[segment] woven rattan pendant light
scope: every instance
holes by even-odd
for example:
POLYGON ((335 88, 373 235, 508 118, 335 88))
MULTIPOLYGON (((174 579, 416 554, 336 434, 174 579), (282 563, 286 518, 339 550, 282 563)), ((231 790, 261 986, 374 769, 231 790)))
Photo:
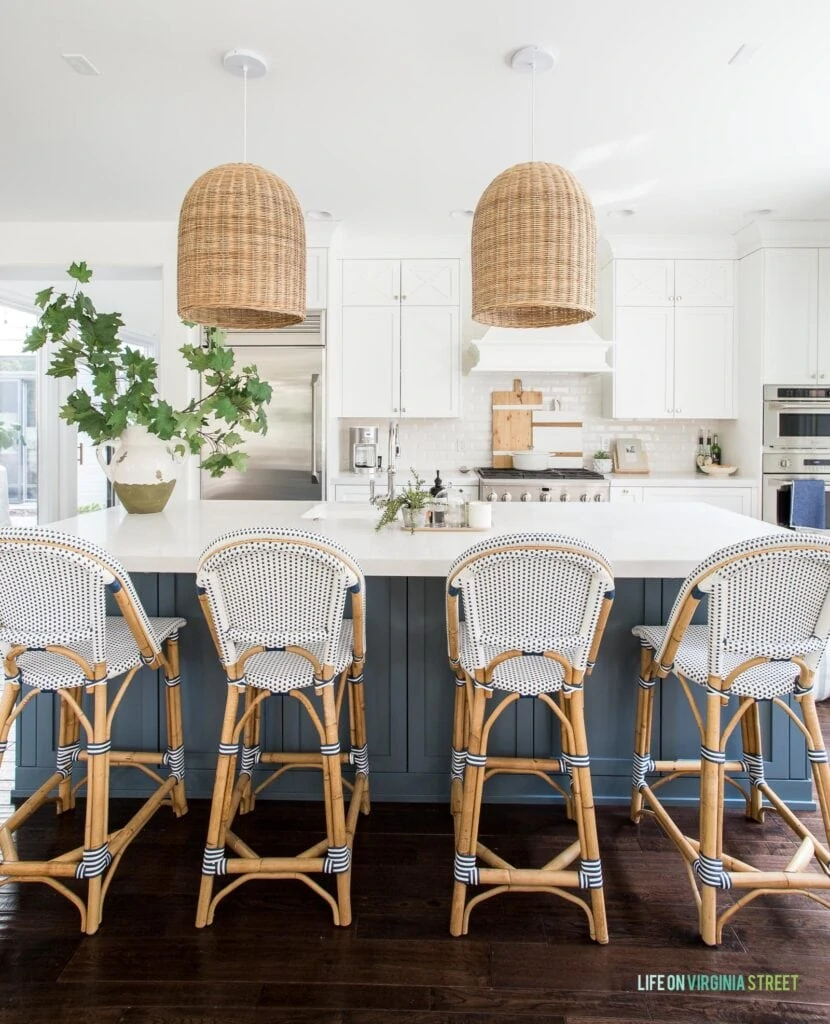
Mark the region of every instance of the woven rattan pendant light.
POLYGON ((225 164, 209 170, 193 183, 186 195, 180 212, 178 242, 178 312, 184 320, 225 328, 262 329, 285 327, 301 322, 305 318, 306 286, 306 251, 305 226, 300 204, 290 186, 266 169, 247 162, 247 78, 263 76, 266 70, 265 61, 247 51, 232 51, 223 58, 226 69, 243 77, 243 162, 225 164))
POLYGON ((593 207, 584 189, 570 172, 557 165, 533 160, 535 74, 553 67, 553 55, 536 47, 526 47, 512 55, 512 68, 531 72, 531 161, 510 167, 495 178, 481 196, 475 211, 472 230, 472 316, 479 323, 504 327, 531 328, 576 324, 590 319, 596 315, 596 230, 593 207))

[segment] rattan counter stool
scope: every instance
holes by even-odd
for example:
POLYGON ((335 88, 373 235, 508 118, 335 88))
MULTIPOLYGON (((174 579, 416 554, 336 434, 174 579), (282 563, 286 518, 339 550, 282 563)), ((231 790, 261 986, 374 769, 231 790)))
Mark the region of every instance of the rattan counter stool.
MULTIPOLYGON (((0 758, 5 750, 12 725, 41 692, 52 691, 60 702, 59 739, 55 772, 0 825, 1 883, 39 881, 52 887, 79 908, 82 931, 93 935, 101 923, 103 902, 116 869, 128 845, 163 803, 171 804, 176 817, 186 813, 177 631, 186 624, 184 618, 148 618, 126 571, 102 549, 89 542, 45 528, 0 530, 0 644, 4 659, 5 686, 0 704, 0 758), (111 749, 112 721, 133 679, 143 666, 162 670, 166 683, 167 747, 162 753, 111 749), (74 808, 77 791, 86 786, 85 838, 83 846, 44 861, 20 860, 12 836, 41 806, 54 799, 59 814, 74 808), (158 786, 123 829, 108 831, 110 770, 118 765, 138 768, 158 786), (86 776, 73 785, 73 765, 79 760, 87 763, 86 776), (122 615, 106 615, 106 592, 110 593, 122 615), (85 882, 85 900, 66 884, 72 878, 85 882), (170 768, 165 778, 153 769, 163 766, 170 768), (83 693, 89 694, 91 707, 83 708, 83 693), (113 694, 109 683, 124 676, 113 694)), ((155 678, 146 673, 146 685, 156 685, 155 678)))
POLYGON ((220 536, 202 553, 197 578, 201 603, 228 680, 227 694, 196 921, 198 928, 212 923, 217 903, 241 885, 256 878, 300 880, 329 903, 336 926, 351 924, 350 888, 352 847, 359 811, 369 814, 369 769, 364 707, 363 668, 365 655, 364 578, 359 566, 346 550, 321 535, 297 530, 261 527, 235 531, 220 536), (231 829, 236 814, 253 810, 255 796, 290 769, 322 770, 326 838, 293 857, 261 857, 231 829), (260 744, 262 703, 274 694, 292 697, 305 709, 320 739, 319 751, 263 751, 260 744), (340 751, 339 722, 347 688, 350 751, 340 751), (253 770, 257 763, 275 765, 275 770, 254 789, 253 770), (333 873, 336 878, 336 900, 313 876, 333 873), (353 785, 341 777, 343 764, 355 765, 356 773, 353 785), (214 879, 222 874, 236 877, 214 894, 214 879), (343 619, 347 593, 351 595, 352 619, 343 619), (344 786, 352 791, 347 813, 344 807, 344 786), (242 745, 238 776, 236 772, 240 741, 242 745))
POLYGON ((830 634, 830 540, 777 534, 722 548, 696 567, 683 583, 666 626, 637 626, 633 631, 642 643, 636 722, 631 817, 636 822, 650 811, 683 856, 698 909, 700 936, 709 945, 721 944, 723 925, 744 906, 762 894, 796 892, 830 908, 830 902, 809 889, 830 890, 830 849, 807 829, 766 781, 758 703, 770 700, 805 736, 827 842, 830 846, 830 773, 813 697, 813 676, 830 634), (733 785, 745 795, 747 817, 763 823, 765 810, 775 811, 793 831, 801 844, 781 870, 762 870, 723 852, 724 784, 733 785), (672 673, 684 691, 701 741, 699 760, 652 760, 650 756, 654 687, 672 673), (700 776, 700 841, 684 836, 654 792, 673 778, 700 776), (743 751, 742 759, 726 758, 726 742, 739 725, 743 751), (706 594, 708 598, 708 625, 691 624, 692 616, 706 594), (735 889, 736 900, 718 915, 718 891, 735 889), (690 684, 705 688, 705 707, 701 713, 690 684), (749 791, 727 773, 747 772, 749 791), (801 717, 782 698, 793 694, 801 717), (652 773, 663 773, 659 780, 646 781, 652 773), (806 870, 814 857, 819 870, 806 870))
POLYGON ((584 715, 584 680, 593 667, 614 596, 612 569, 602 554, 577 538, 552 534, 513 534, 476 544, 457 559, 447 577, 447 621, 450 664, 456 675, 452 760, 452 801, 456 847, 450 931, 455 936, 467 934, 471 909, 488 898, 507 891, 551 892, 580 906, 587 915, 591 937, 601 943, 609 942, 584 715), (576 819, 578 838, 540 869, 515 868, 478 841, 483 784, 498 773, 539 775, 565 798, 568 816, 576 819), (524 696, 544 703, 559 720, 563 749, 559 758, 487 756, 489 732, 504 710, 524 696), (571 793, 566 793, 552 777, 555 772, 570 776, 571 793), (486 707, 497 691, 503 696, 487 715, 486 707), (468 900, 468 886, 488 887, 468 900), (590 893, 590 903, 570 890, 590 893), (463 603, 465 621, 460 621, 459 598, 463 603))

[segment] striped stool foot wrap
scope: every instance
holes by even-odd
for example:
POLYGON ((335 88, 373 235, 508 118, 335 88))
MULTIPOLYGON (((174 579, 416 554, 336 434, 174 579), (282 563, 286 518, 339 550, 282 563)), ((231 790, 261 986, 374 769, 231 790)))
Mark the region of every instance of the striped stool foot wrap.
POLYGON ((321 756, 339 756, 341 749, 339 741, 331 744, 322 744, 320 747, 321 756))
POLYGON ((365 776, 369 776, 369 766, 368 743, 360 747, 351 748, 349 756, 350 763, 355 766, 357 774, 361 774, 365 776))
POLYGON ((170 768, 170 774, 178 780, 182 781, 185 775, 185 755, 184 746, 181 745, 175 748, 168 747, 165 752, 162 759, 162 763, 170 768))
MULTIPOLYGON (((64 779, 68 778, 72 772, 72 764, 77 761, 80 753, 80 742, 75 743, 63 746, 58 746, 57 750, 56 769, 64 779)), ((3 747, 5 750, 5 743, 3 747)))
POLYGON ((701 745, 700 751, 702 759, 712 763, 721 764, 725 763, 726 759, 725 752, 718 750, 714 750, 703 745, 701 745))
POLYGON ((466 855, 456 852, 454 864, 454 877, 455 881, 468 885, 479 885, 479 870, 476 865, 476 858, 475 854, 466 855))
POLYGON ((718 858, 712 858, 701 854, 694 861, 692 866, 696 876, 704 884, 721 889, 729 889, 732 885, 730 873, 724 871, 722 860, 718 858))
POLYGON ((807 754, 808 758, 811 763, 828 763, 828 755, 826 750, 822 749, 817 750, 807 749, 807 754))
POLYGON ((348 872, 351 867, 351 851, 348 846, 341 846, 337 847, 329 847, 323 862, 323 872, 326 874, 338 874, 348 872))
POLYGON ((171 688, 180 685, 181 677, 177 675, 178 676, 172 677, 165 677, 165 682, 167 687, 171 688))
POLYGON ((473 767, 479 767, 483 768, 486 767, 487 759, 486 754, 473 754, 467 751, 466 758, 466 763, 473 767))
POLYGON ((108 848, 108 844, 106 842, 97 848, 83 851, 83 858, 76 868, 75 877, 79 879, 88 879, 96 877, 104 873, 113 860, 108 848))
POLYGON ((261 746, 258 744, 250 747, 242 745, 240 774, 245 775, 252 776, 255 766, 260 762, 262 753, 261 746))
POLYGON ((202 875, 225 875, 227 872, 227 861, 224 848, 214 847, 206 847, 203 855, 202 870, 202 875))
POLYGON ((655 763, 647 752, 644 756, 636 752, 633 755, 632 785, 635 789, 640 790, 644 788, 646 784, 646 775, 656 769, 655 763))
POLYGON ((230 743, 219 743, 219 754, 226 756, 236 756, 238 753, 238 744, 230 743))
POLYGON ((111 749, 111 740, 107 740, 100 743, 87 743, 87 755, 91 757, 94 756, 99 756, 108 753, 111 749))
POLYGON ((578 871, 580 888, 585 889, 595 889, 603 887, 603 875, 600 859, 583 859, 580 863, 579 873, 578 871))
POLYGON ((764 764, 764 760, 762 755, 744 753, 742 761, 743 767, 747 771, 752 787, 759 787, 765 783, 764 764))
POLYGON ((8 745, 8 741, 0 741, 0 759, 6 751, 8 745))
POLYGON ((465 764, 466 764, 467 750, 457 750, 451 747, 451 780, 463 780, 465 764))

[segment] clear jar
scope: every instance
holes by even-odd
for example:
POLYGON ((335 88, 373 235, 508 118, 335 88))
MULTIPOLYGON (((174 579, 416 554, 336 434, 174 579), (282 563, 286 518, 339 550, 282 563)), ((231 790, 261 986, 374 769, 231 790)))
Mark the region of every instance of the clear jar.
POLYGON ((446 496, 439 496, 432 499, 428 505, 427 522, 434 528, 444 528, 447 524, 448 502, 446 496))
POLYGON ((448 497, 447 518, 447 526, 456 529, 463 528, 467 526, 466 504, 463 491, 459 489, 451 489, 448 497))

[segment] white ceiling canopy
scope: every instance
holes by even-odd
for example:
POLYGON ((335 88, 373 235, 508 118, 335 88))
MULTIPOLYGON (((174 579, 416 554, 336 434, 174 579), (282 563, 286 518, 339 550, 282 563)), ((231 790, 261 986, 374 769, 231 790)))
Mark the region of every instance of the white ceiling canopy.
POLYGON ((534 40, 556 52, 556 67, 537 81, 536 158, 572 168, 595 200, 601 232, 609 211, 632 207, 636 214, 609 222, 614 233, 735 231, 759 208, 773 209, 775 218, 830 217, 830 134, 826 129, 830 74, 825 45, 830 32, 830 4, 823 0, 697 0, 692 4, 656 0, 424 0, 408 4, 377 0, 234 0, 153 0, 115 4, 107 0, 8 0, 0 5, 0 35, 5 45, 0 70, 0 220, 174 220, 187 187, 204 168, 238 158, 238 95, 228 88, 221 57, 228 47, 253 47, 266 58, 273 72, 249 88, 249 159, 290 180, 304 208, 331 211, 340 222, 461 233, 470 228, 449 211, 470 208, 495 173, 528 157, 529 79, 511 72, 506 58, 518 47, 534 40), (76 75, 61 54, 84 55, 101 75, 76 75))

